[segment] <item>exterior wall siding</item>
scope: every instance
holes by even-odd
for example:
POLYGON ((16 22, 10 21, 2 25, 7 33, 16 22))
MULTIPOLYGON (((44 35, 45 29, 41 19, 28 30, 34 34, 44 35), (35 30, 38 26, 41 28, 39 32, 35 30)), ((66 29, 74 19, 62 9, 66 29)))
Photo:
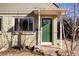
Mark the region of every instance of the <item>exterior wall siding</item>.
MULTIPOLYGON (((12 46, 15 46, 19 44, 17 43, 19 39, 19 32, 17 32, 13 31, 13 26, 14 28, 13 24, 14 22, 13 21, 14 17, 10 15, 11 16, 7 15, 3 15, 2 19, 3 17, 2 22, 2 31, 0 33, 0 48, 3 47, 7 47, 8 49, 9 45, 9 44, 12 40, 12 46), (11 39, 11 34, 13 37, 11 39)), ((21 44, 25 46, 35 46, 36 44, 36 32, 35 31, 33 32, 22 32, 20 36, 21 40, 21 44)), ((34 31, 36 27, 35 25, 37 24, 34 24, 35 28, 34 27, 34 31)), ((36 21, 34 20, 34 22, 38 22, 36 21)))
MULTIPOLYGON (((3 21, 2 21, 2 32, 0 32, 0 47, 3 45, 4 47, 9 47, 9 45, 8 45, 10 41, 12 40, 12 46, 15 46, 19 44, 17 43, 19 39, 19 33, 18 32, 15 32, 13 33, 13 39, 11 39, 12 31, 13 31, 13 28, 14 26, 13 26, 13 19, 15 18, 13 17, 14 15, 7 15, 5 16, 5 15, 3 15, 3 21), (6 32, 6 35, 5 34, 4 32, 6 32), (8 36, 6 37, 6 36, 8 36), (7 38, 8 37, 8 38, 7 38), (9 42, 8 42, 9 41, 9 42)), ((32 47, 32 46, 35 46, 37 42, 37 36, 36 36, 37 34, 36 34, 36 29, 38 28, 38 20, 37 19, 39 18, 37 16, 33 16, 34 17, 34 32, 23 32, 21 33, 20 38, 21 38, 21 45, 23 45, 23 46, 31 46, 32 47)), ((45 17, 52 17, 52 22, 53 22, 52 27, 53 29, 52 29, 52 35, 53 37, 52 37, 52 42, 54 45, 57 45, 56 41, 57 42, 57 30, 56 29, 57 29, 57 16, 55 16, 53 15, 51 16, 49 15, 47 16, 47 15, 45 17)), ((44 16, 41 16, 41 17, 44 17, 44 16)), ((21 16, 21 15, 20 16, 21 16)))

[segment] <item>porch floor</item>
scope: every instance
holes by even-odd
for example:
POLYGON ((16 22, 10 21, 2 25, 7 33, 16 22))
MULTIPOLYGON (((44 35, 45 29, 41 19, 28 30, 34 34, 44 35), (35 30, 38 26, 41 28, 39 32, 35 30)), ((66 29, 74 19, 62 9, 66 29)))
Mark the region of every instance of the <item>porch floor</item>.
POLYGON ((43 51, 44 54, 48 56, 52 56, 50 55, 55 56, 57 55, 56 52, 56 51, 60 49, 60 48, 55 47, 51 45, 41 45, 40 50, 43 51))

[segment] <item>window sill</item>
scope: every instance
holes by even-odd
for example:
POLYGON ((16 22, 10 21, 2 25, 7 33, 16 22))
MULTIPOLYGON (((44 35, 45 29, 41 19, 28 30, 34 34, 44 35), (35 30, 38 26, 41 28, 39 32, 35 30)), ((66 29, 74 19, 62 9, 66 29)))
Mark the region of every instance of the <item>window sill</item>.
POLYGON ((20 32, 16 31, 12 33, 14 34, 18 34, 16 35, 21 34, 30 34, 28 35, 33 34, 34 34, 34 31, 28 31, 30 32, 26 31, 18 31, 20 32))

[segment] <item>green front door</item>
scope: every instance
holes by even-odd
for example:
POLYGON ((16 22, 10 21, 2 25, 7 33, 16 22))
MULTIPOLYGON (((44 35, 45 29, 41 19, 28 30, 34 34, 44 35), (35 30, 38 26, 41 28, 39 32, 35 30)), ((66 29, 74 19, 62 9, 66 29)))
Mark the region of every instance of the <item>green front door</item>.
POLYGON ((42 18, 42 42, 52 42, 52 18, 42 18))

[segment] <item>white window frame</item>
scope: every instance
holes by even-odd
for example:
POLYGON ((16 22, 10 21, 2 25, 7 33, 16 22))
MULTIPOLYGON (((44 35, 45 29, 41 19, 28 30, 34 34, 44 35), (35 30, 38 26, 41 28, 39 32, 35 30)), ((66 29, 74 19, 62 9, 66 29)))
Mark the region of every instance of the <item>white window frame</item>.
MULTIPOLYGON (((23 16, 21 17, 20 15, 19 17, 14 17, 13 23, 14 22, 14 27, 13 30, 14 32, 21 32, 22 31, 22 32, 33 32, 34 31, 34 17, 26 17, 26 16, 23 16), (29 27, 28 27, 28 30, 27 31, 21 30, 20 29, 19 30, 15 30, 15 18, 18 18, 18 20, 19 20, 18 23, 19 23, 20 20, 20 18, 24 18, 25 17, 25 18, 32 18, 33 21, 33 30, 32 31, 29 31, 29 27)), ((30 24, 28 23, 28 24, 30 24)), ((19 26, 20 27, 20 25, 19 26)), ((29 26, 29 25, 28 25, 29 26)))

